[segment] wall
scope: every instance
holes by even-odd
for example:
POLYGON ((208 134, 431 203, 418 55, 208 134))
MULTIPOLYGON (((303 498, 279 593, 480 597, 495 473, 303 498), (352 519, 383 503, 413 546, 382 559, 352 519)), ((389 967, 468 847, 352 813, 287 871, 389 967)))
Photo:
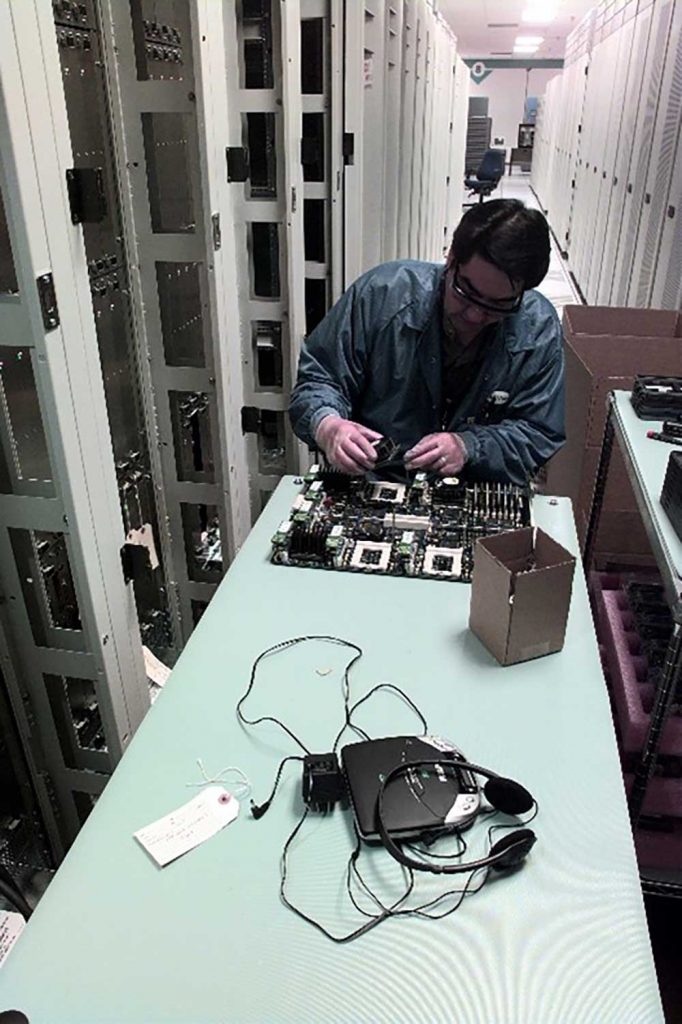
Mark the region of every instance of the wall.
POLYGON ((492 137, 501 136, 505 138, 505 146, 508 150, 517 145, 518 125, 522 122, 526 95, 533 96, 542 96, 549 81, 561 72, 554 68, 534 68, 529 71, 524 68, 495 68, 479 85, 471 79, 470 86, 470 96, 485 96, 489 98, 489 114, 492 118, 492 137))

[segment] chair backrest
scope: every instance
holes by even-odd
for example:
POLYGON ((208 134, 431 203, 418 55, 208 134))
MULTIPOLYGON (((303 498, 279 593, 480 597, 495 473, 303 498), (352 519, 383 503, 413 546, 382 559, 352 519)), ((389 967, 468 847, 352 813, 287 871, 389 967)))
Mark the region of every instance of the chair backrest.
POLYGON ((484 155, 477 171, 477 177, 481 180, 499 181, 504 174, 506 158, 506 151, 501 149, 488 149, 484 155))

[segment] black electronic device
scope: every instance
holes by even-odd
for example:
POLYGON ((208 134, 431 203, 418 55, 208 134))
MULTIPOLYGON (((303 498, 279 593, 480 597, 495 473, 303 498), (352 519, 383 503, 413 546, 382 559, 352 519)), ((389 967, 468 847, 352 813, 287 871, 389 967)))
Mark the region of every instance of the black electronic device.
POLYGON ((661 503, 678 538, 682 539, 682 451, 671 451, 669 458, 666 473, 660 498, 661 503))
POLYGON ((463 829, 472 823, 480 809, 480 791, 475 779, 468 771, 457 769, 457 760, 464 760, 462 753, 447 740, 428 736, 397 736, 349 744, 342 749, 341 756, 350 800, 358 833, 366 841, 380 841, 377 819, 377 802, 383 782, 394 769, 405 763, 441 757, 457 770, 449 772, 436 770, 407 772, 386 789, 384 796, 384 822, 391 834, 402 839, 463 829))
POLYGON ((398 764, 382 781, 377 798, 376 821, 380 839, 387 852, 408 870, 441 874, 471 873, 483 869, 491 869, 497 872, 509 871, 520 866, 535 844, 536 836, 529 828, 514 829, 492 845, 486 855, 473 861, 437 862, 413 856, 405 852, 400 839, 390 831, 390 816, 387 821, 387 794, 398 781, 416 775, 434 774, 440 782, 454 776, 458 779, 463 771, 487 778, 483 792, 492 809, 511 816, 527 813, 535 807, 534 798, 523 786, 511 779, 502 777, 484 767, 460 760, 452 761, 433 758, 398 764))
POLYGON ((324 754, 303 756, 302 796, 305 805, 316 812, 325 814, 332 809, 334 805, 342 800, 345 795, 345 782, 336 753, 332 752, 324 754))
POLYGON ((471 861, 439 862, 405 853, 402 843, 418 839, 433 840, 449 833, 460 833, 473 824, 481 809, 481 792, 492 809, 511 816, 526 814, 535 807, 534 798, 522 785, 481 766, 468 762, 454 745, 441 737, 421 736, 399 736, 361 742, 343 747, 342 759, 357 832, 367 842, 379 841, 393 858, 410 869, 440 874, 465 873, 488 867, 498 872, 511 870, 521 864, 536 842, 535 834, 527 828, 516 829, 495 842, 484 857, 471 861), (487 780, 481 790, 475 776, 481 776, 487 780))
POLYGON ((375 469, 379 469, 390 465, 402 459, 404 452, 403 448, 389 437, 384 436, 372 443, 375 450, 376 456, 375 469))
POLYGON ((640 419, 657 420, 676 419, 682 412, 682 377, 672 376, 664 376, 639 375, 635 378, 631 395, 631 403, 636 414, 640 419))

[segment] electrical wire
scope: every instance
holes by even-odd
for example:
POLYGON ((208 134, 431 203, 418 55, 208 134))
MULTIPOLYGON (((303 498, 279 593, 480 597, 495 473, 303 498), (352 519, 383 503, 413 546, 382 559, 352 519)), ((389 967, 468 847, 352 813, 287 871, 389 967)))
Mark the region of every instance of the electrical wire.
POLYGON ((344 668, 343 681, 344 706, 346 713, 346 722, 348 717, 348 704, 350 692, 349 673, 353 666, 363 654, 362 649, 355 644, 336 637, 324 635, 311 635, 288 639, 272 646, 259 654, 253 664, 247 689, 238 702, 236 708, 237 718, 244 724, 254 726, 266 722, 270 722, 279 726, 306 754, 310 755, 311 751, 285 724, 278 719, 271 716, 264 716, 254 719, 247 719, 242 712, 242 706, 250 694, 254 686, 258 667, 261 661, 268 656, 305 642, 321 640, 350 648, 357 653, 344 668))
POLYGON ((304 759, 298 755, 291 755, 286 757, 280 762, 272 790, 268 799, 260 805, 256 805, 251 799, 251 812, 254 818, 258 819, 267 811, 276 793, 279 784, 283 769, 287 762, 294 761, 303 762, 304 759))
MULTIPOLYGON (((491 866, 473 868, 463 887, 453 888, 416 906, 404 907, 405 901, 414 893, 415 873, 411 867, 404 867, 405 891, 387 906, 370 887, 360 871, 359 860, 363 848, 361 838, 356 828, 356 844, 348 859, 346 870, 346 890, 353 907, 366 918, 364 924, 344 935, 335 935, 292 902, 287 893, 288 862, 289 852, 308 816, 310 808, 306 806, 304 812, 286 840, 282 850, 280 865, 280 899, 287 908, 335 943, 344 944, 360 937, 389 918, 415 916, 436 920, 450 915, 460 907, 465 897, 479 891, 487 883, 491 866), (375 907, 375 913, 362 906, 354 889, 354 884, 375 907), (452 897, 457 897, 455 904, 440 912, 434 912, 443 902, 452 897), (473 889, 474 879, 483 872, 480 884, 473 889)), ((420 719, 424 735, 428 735, 428 726, 425 718, 417 706, 403 690, 391 683, 379 683, 351 705, 349 672, 363 654, 362 649, 352 642, 328 635, 310 635, 285 640, 263 651, 253 662, 248 687, 236 706, 237 717, 242 724, 255 726, 265 722, 276 724, 309 756, 312 751, 282 722, 271 715, 250 719, 243 714, 242 707, 254 688, 259 663, 266 657, 307 641, 325 641, 349 648, 356 652, 345 667, 342 679, 344 722, 334 741, 332 752, 336 752, 344 732, 348 727, 365 741, 370 741, 370 736, 353 722, 353 714, 373 695, 381 690, 387 690, 401 697, 420 719)), ((440 854, 424 848, 424 842, 404 844, 427 863, 431 860, 451 860, 463 856, 467 849, 466 839, 454 828, 450 834, 456 836, 459 846, 457 851, 440 854)), ((289 755, 280 762, 269 798, 258 807, 252 802, 252 814, 257 818, 262 816, 270 805, 277 791, 285 765, 291 761, 304 761, 300 755, 289 755)), ((520 821, 517 817, 512 824, 492 824, 488 830, 488 844, 492 849, 492 835, 499 830, 517 828, 520 821)), ((529 824, 539 811, 535 800, 533 812, 522 824, 529 824)), ((480 814, 498 813, 494 808, 481 808, 480 814)))
MULTIPOLYGON (((380 690, 385 689, 395 693, 403 699, 411 708, 420 720, 423 728, 422 736, 428 734, 428 726, 425 718, 417 706, 405 692, 394 684, 387 682, 383 682, 376 685, 361 698, 360 698, 349 708, 346 703, 346 719, 334 742, 332 749, 335 752, 342 735, 346 728, 349 727, 357 731, 359 730, 352 722, 352 716, 354 712, 374 694, 380 690)), ((364 739, 368 740, 371 738, 361 730, 364 739)))
POLYGON ((401 896, 392 906, 369 918, 363 925, 344 935, 340 936, 334 935, 318 921, 311 917, 290 901, 286 893, 287 865, 287 858, 289 849, 308 816, 309 808, 306 807, 303 814, 286 841, 282 852, 280 882, 280 897, 284 905, 297 916, 308 923, 332 941, 338 944, 345 944, 365 934, 396 913, 395 909, 406 899, 409 892, 401 896))

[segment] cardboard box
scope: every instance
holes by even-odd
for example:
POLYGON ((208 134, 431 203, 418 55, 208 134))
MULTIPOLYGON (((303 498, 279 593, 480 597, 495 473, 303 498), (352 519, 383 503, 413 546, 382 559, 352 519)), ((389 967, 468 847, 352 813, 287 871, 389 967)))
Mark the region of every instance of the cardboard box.
POLYGON ((583 479, 583 452, 586 447, 601 447, 606 416, 606 401, 610 390, 629 390, 637 374, 663 374, 682 375, 682 316, 672 311, 576 306, 566 306, 563 314, 566 372, 566 444, 548 464, 547 493, 568 496, 577 506, 583 479))
MULTIPOLYGON (((682 375, 682 317, 676 311, 602 307, 566 306, 563 317, 566 371, 566 444, 548 463, 543 492, 572 498, 579 531, 582 518, 588 519, 605 423, 607 395, 612 390, 629 390, 637 374, 644 373, 682 375)), ((614 450, 605 496, 605 511, 636 512, 636 503, 617 446, 614 450)), ((648 552, 648 546, 642 526, 637 523, 634 535, 628 536, 627 551, 648 552)), ((617 551, 612 540, 609 552, 617 551)))
POLYGON ((575 557, 539 528, 526 528, 492 536, 478 541, 475 551, 469 626, 502 665, 509 665, 557 652, 563 647, 575 565, 575 557))

